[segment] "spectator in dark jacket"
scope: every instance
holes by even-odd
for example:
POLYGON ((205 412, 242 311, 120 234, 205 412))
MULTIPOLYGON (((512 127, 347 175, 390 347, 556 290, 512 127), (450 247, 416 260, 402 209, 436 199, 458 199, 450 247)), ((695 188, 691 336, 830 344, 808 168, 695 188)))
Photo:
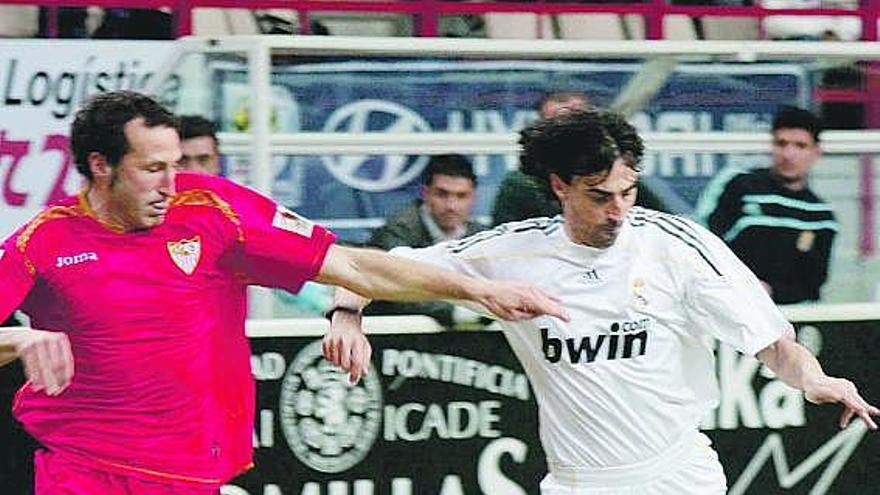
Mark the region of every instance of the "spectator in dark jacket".
MULTIPOLYGON (((462 238, 483 230, 485 226, 473 220, 471 216, 476 197, 477 181, 471 164, 462 154, 433 155, 426 169, 423 190, 421 199, 397 212, 390 217, 384 226, 374 232, 367 244, 387 250, 400 246, 426 247, 442 241, 462 238)), ((455 309, 451 304, 441 302, 421 303, 393 303, 377 301, 367 307, 368 314, 424 314, 435 318, 442 326, 453 326, 455 309)))

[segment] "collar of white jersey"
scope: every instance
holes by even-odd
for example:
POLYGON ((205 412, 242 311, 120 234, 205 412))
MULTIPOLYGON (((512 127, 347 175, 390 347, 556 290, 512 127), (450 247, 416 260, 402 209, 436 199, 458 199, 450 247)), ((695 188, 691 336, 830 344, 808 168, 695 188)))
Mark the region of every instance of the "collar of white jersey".
POLYGON ((554 234, 557 238, 566 252, 579 257, 588 258, 594 258, 606 256, 620 251, 622 245, 626 244, 631 228, 628 217, 624 222, 615 241, 611 246, 604 248, 598 248, 574 242, 569 236, 563 222, 563 228, 558 229, 554 234))

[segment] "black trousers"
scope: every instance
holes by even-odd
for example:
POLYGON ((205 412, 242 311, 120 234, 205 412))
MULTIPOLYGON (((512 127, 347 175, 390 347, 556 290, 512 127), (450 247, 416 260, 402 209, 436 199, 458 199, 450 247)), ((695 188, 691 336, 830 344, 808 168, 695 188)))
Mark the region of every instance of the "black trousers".
MULTIPOLYGON (((33 453, 40 445, 25 432, 19 423, 13 419, 11 410, 13 399, 16 392, 25 381, 23 367, 20 361, 16 361, 0 368, 0 488, 3 495, 32 495, 34 474, 33 463, 33 453)), ((16 326, 20 324, 16 319, 10 318, 1 326, 16 326)))

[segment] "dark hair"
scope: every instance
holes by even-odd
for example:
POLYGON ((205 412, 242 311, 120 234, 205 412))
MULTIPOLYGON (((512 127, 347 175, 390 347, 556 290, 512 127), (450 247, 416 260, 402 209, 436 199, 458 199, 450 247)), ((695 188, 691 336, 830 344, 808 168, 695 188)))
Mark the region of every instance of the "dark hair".
POLYGON ((95 95, 83 108, 78 111, 72 124, 70 140, 73 157, 78 171, 88 179, 93 178, 87 161, 91 152, 101 153, 111 166, 116 166, 124 155, 129 151, 129 144, 124 132, 124 124, 141 117, 147 127, 165 126, 177 130, 178 122, 175 116, 153 99, 145 95, 131 91, 115 91, 95 95))
POLYGON ((820 120, 816 115, 809 111, 798 107, 785 105, 779 108, 773 119, 772 128, 774 132, 780 129, 802 129, 810 133, 817 144, 820 139, 820 134, 822 130, 820 120))
POLYGON ((477 180, 471 163, 465 156, 458 154, 432 155, 424 173, 424 182, 427 186, 431 184, 435 175, 443 175, 466 178, 472 181, 476 186, 477 180))
POLYGON ((626 121, 622 115, 597 108, 591 108, 586 110, 574 110, 552 118, 538 120, 520 132, 520 168, 524 173, 534 177, 545 185, 549 183, 549 174, 554 173, 568 184, 574 176, 608 173, 617 159, 622 158, 629 167, 637 171, 644 152, 644 146, 634 127, 626 121))
POLYGON ((589 99, 586 94, 576 91, 557 91, 543 94, 535 106, 535 110, 543 117, 542 111, 545 105, 551 102, 558 103, 562 103, 574 100, 582 100, 587 105, 589 105, 589 99))
POLYGON ((216 127, 213 122, 199 115, 183 115, 179 117, 179 127, 181 140, 184 140, 201 137, 210 137, 216 145, 218 142, 216 135, 216 127))

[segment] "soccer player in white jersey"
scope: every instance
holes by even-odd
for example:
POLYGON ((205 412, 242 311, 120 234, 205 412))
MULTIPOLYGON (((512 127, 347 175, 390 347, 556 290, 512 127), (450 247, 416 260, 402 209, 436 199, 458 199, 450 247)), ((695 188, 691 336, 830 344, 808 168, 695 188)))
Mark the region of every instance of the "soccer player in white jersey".
MULTIPOLYGON (((530 281, 559 297, 571 316, 570 322, 542 317, 520 322, 501 322, 504 333, 530 378, 539 407, 540 433, 550 472, 541 484, 542 494, 714 495, 726 493, 726 479, 708 438, 698 431, 699 421, 718 401, 711 339, 717 339, 761 360, 786 383, 803 391, 812 403, 842 403, 841 428, 857 415, 871 430, 877 427, 871 416, 880 412, 864 400, 850 381, 827 376, 811 353, 792 339, 793 331, 755 277, 717 237, 690 220, 634 206, 643 145, 634 128, 617 114, 594 109, 538 121, 521 132, 521 169, 548 184, 562 205, 562 216, 509 223, 465 239, 421 249, 397 249, 395 253, 476 276, 530 281)), ((367 301, 347 292, 337 295, 339 310, 325 342, 325 355, 342 366, 364 359, 343 345, 348 334, 357 332, 357 310, 367 301)))

